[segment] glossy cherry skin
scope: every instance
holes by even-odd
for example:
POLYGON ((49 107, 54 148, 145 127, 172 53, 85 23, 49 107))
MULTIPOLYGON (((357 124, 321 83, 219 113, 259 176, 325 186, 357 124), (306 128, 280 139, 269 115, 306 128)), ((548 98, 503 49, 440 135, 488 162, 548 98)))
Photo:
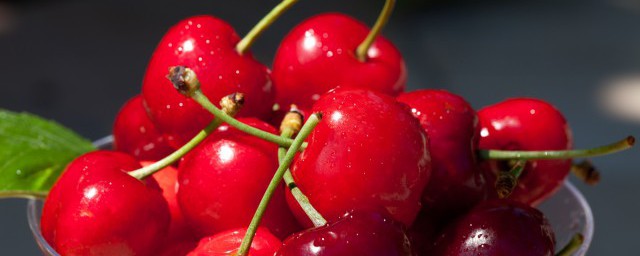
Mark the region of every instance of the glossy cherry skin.
MULTIPOLYGON (((312 205, 329 221, 334 221, 349 210, 384 208, 397 220, 408 226, 413 222, 421 206, 420 200, 431 171, 431 165, 426 136, 406 105, 399 103, 389 96, 372 91, 356 89, 336 89, 326 94, 318 100, 312 109, 312 113, 319 112, 323 113, 323 118, 307 138, 308 146, 298 157, 292 166, 291 171, 296 184, 309 199, 312 205)), ((295 200, 289 195, 287 200, 300 222, 310 227, 308 219, 295 200)))
MULTIPOLYGON (((191 230, 184 217, 177 201, 178 181, 177 179, 178 175, 178 170, 172 166, 168 166, 152 175, 162 190, 162 194, 169 207, 171 218, 168 234, 167 234, 165 243, 181 243, 184 241, 197 241, 196 237, 191 230)), ((143 161, 140 165, 145 166, 152 164, 154 162, 143 161)))
POLYGON ((41 222, 41 230, 44 237, 60 255, 152 255, 161 240, 162 242, 169 226, 170 216, 168 207, 155 181, 151 178, 140 181, 125 173, 141 167, 133 157, 123 153, 107 151, 95 151, 81 156, 71 162, 51 190, 44 204, 41 222))
POLYGON ((477 203, 485 198, 486 194, 485 182, 475 157, 478 144, 478 119, 475 111, 466 100, 459 96, 443 90, 431 90, 425 89, 402 94, 396 99, 410 106, 413 114, 418 120, 429 138, 429 149, 432 160, 432 172, 430 181, 423 195, 423 203, 425 208, 431 215, 443 217, 454 217, 469 210, 477 203))
MULTIPOLYGON (((277 152, 277 145, 265 141, 232 128, 227 125, 223 125, 200 145, 187 155, 180 164, 178 179, 179 183, 178 202, 189 225, 201 236, 211 235, 226 230, 244 227, 248 226, 261 199, 273 175, 278 167, 277 152)), ((275 191, 263 218, 261 224, 266 227, 274 234, 283 238, 300 229, 286 203, 284 195, 284 184, 275 191)), ((274 133, 276 129, 263 122, 253 118, 246 119, 240 118, 239 120, 254 127, 274 133)))
MULTIPOLYGON (((221 232, 214 235, 202 238, 196 248, 186 256, 233 256, 239 249, 247 230, 246 228, 240 228, 221 232)), ((262 228, 258 228, 253 239, 248 255, 251 256, 273 256, 282 245, 281 241, 266 229, 262 228)))
POLYGON ((464 217, 448 228, 439 238, 435 244, 435 251, 432 255, 495 255, 548 256, 554 255, 555 245, 555 238, 552 228, 542 213, 538 210, 525 204, 509 200, 489 200, 481 203, 464 217))
POLYGON ((315 16, 304 21, 295 27, 282 41, 274 57, 272 78, 277 89, 277 104, 287 107, 291 104, 297 104, 300 108, 309 109, 321 95, 337 86, 363 88, 374 90, 394 96, 404 91, 407 73, 404 61, 400 53, 393 44, 382 36, 378 36, 367 52, 367 60, 362 62, 357 59, 355 53, 357 47, 365 38, 369 32, 369 28, 361 22, 347 15, 338 13, 328 13, 315 16))
POLYGON ((182 240, 184 241, 179 241, 167 243, 162 244, 157 250, 155 255, 160 256, 183 256, 194 250, 198 244, 198 241, 186 240, 182 240))
POLYGON ((309 229, 295 234, 286 239, 276 255, 280 255, 284 256, 291 255, 320 256, 341 255, 383 255, 387 256, 402 255, 412 255, 410 242, 405 232, 404 226, 400 223, 385 215, 374 212, 349 212, 336 221, 323 226, 309 229))
POLYGON ((194 101, 178 93, 166 76, 170 67, 180 65, 188 67, 196 73, 201 83, 201 90, 215 105, 224 96, 237 92, 244 92, 246 103, 237 116, 251 116, 269 120, 276 95, 270 79, 270 71, 263 65, 255 60, 249 52, 240 55, 235 48, 240 39, 231 26, 220 19, 210 16, 195 16, 183 20, 174 25, 164 36, 157 47, 149 63, 144 78, 142 92, 148 107, 150 115, 159 130, 175 139, 175 146, 179 146, 185 143, 202 129, 212 120, 213 116, 194 101))
POLYGON ((174 151, 169 145, 165 138, 155 127, 148 115, 141 95, 136 95, 125 103, 119 112, 115 120, 113 128, 114 150, 121 151, 130 154, 140 160, 148 160, 153 161, 158 160, 174 151))
MULTIPOLYGON (((544 101, 531 98, 517 98, 508 100, 481 109, 478 113, 481 127, 479 149, 526 150, 563 150, 572 148, 572 137, 570 129, 564 117, 555 107, 544 101)), ((537 205, 560 188, 569 173, 572 162, 570 158, 565 160, 544 160, 528 161, 519 179, 518 184, 509 198, 532 205, 537 205)), ((495 184, 496 175, 500 169, 510 169, 506 161, 487 161, 484 165, 483 170, 488 184, 495 184)), ((489 196, 496 197, 495 187, 490 186, 489 196)))

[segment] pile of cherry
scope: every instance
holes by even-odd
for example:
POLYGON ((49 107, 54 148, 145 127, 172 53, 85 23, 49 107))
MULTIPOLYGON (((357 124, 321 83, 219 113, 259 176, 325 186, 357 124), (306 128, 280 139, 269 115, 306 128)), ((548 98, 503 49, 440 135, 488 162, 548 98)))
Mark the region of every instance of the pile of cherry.
MULTIPOLYGON (((142 93, 126 102, 114 124, 114 151, 100 150, 83 155, 71 162, 47 196, 40 226, 44 238, 62 255, 246 255, 246 242, 251 255, 554 255, 557 249, 552 228, 536 206, 560 188, 573 166, 571 156, 608 153, 611 148, 571 152, 572 136, 564 116, 549 103, 533 98, 513 98, 476 111, 461 97, 443 90, 404 91, 407 73, 402 57, 390 41, 373 33, 361 22, 344 14, 330 13, 315 16, 296 26, 281 42, 271 70, 254 59, 248 50, 253 41, 239 38, 230 25, 212 16, 189 17, 172 27, 161 40, 150 61, 143 82, 142 93), (254 215, 277 170, 284 170, 284 183, 279 175, 263 212, 254 215), (224 101, 216 114, 202 103, 202 97, 224 101), (533 151, 530 158, 519 157, 524 151, 533 151), (303 117, 310 119, 302 126, 303 117)), ((622 143, 633 144, 632 136, 622 143)))

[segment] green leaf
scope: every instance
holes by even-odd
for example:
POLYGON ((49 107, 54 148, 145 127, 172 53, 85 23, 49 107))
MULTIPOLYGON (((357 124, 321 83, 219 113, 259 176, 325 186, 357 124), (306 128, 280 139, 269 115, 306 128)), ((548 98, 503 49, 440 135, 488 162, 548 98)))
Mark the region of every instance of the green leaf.
POLYGON ((96 149, 90 142, 68 129, 55 122, 46 120, 28 113, 17 113, 6 110, 0 109, 0 197, 45 197, 51 187, 68 163, 78 156, 96 149))

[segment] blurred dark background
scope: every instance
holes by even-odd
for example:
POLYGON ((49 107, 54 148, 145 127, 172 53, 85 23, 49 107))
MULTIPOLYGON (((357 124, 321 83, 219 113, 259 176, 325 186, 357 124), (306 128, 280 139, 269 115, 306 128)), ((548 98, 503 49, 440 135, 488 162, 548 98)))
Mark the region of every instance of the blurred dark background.
MULTIPOLYGON (((640 135, 640 0, 563 0, 495 1, 399 0, 398 7, 384 33, 404 53, 409 71, 408 88, 444 88, 464 96, 477 108, 498 102, 508 97, 525 96, 539 97, 551 102, 563 112, 572 127, 576 147, 589 147, 604 144, 631 134, 640 135)), ((188 16, 198 14, 212 14, 227 20, 242 36, 279 1, 273 0, 213 1, 123 1, 86 1, 56 0, 52 1, 0 1, 0 107, 16 111, 27 111, 58 121, 90 139, 96 139, 110 133, 112 122, 120 106, 139 91, 146 63, 160 38, 171 25, 188 16)), ((639 150, 595 159, 594 163, 602 170, 603 180, 597 187, 587 187, 574 180, 592 205, 596 220, 595 237, 589 255, 623 255, 636 251, 637 236, 640 225, 640 206, 636 197, 640 193, 639 150)), ((384 1, 358 0, 303 0, 279 20, 253 47, 254 55, 265 64, 270 63, 280 40, 295 24, 315 13, 341 10, 372 25, 384 1)), ((39 255, 27 225, 25 200, 7 199, 0 201, 0 255, 39 255)))

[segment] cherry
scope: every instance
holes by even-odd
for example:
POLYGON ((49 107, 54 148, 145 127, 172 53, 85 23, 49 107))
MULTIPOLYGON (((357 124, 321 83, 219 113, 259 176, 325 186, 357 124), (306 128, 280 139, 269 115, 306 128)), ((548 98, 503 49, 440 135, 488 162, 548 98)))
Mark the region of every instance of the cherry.
MULTIPOLYGON (((162 194, 169 207, 171 218, 168 234, 166 239, 168 243, 179 243, 186 241, 196 240, 196 239, 185 219, 179 206, 177 199, 178 184, 177 180, 178 174, 178 170, 172 166, 168 166, 157 172, 152 175, 162 190, 162 194)), ((149 166, 152 162, 142 161, 141 166, 149 166)))
POLYGON ((475 157, 475 153, 478 143, 478 120, 476 112, 462 97, 443 90, 420 90, 402 94, 397 97, 398 101, 405 103, 412 108, 412 113, 419 121, 429 138, 429 150, 432 160, 432 175, 423 195, 424 208, 437 218, 446 216, 452 218, 472 208, 476 203, 485 198, 485 183, 475 157))
POLYGON ((379 35, 367 51, 366 61, 360 61, 355 52, 361 42, 367 37, 369 30, 365 24, 349 16, 338 13, 327 13, 315 16, 303 22, 294 28, 282 41, 274 57, 272 78, 277 89, 276 100, 280 107, 286 110, 290 104, 295 104, 302 109, 309 109, 322 94, 338 86, 364 88, 381 92, 395 96, 404 90, 406 81, 406 68, 400 53, 391 42, 379 35))
POLYGON ((140 160, 158 160, 174 151, 169 145, 162 134, 157 130, 148 115, 144 105, 144 101, 140 95, 137 95, 126 102, 116 117, 113 128, 114 150, 121 151, 130 154, 140 160))
POLYGON ((160 256, 183 256, 194 250, 198 244, 198 241, 186 240, 174 242, 169 243, 165 243, 160 246, 155 255, 160 256))
MULTIPOLYGON (((235 255, 247 230, 246 228, 240 228, 221 232, 211 236, 202 238, 196 248, 186 256, 230 256, 235 255)), ((262 228, 258 228, 250 248, 249 255, 254 256, 273 256, 282 245, 281 241, 266 229, 262 228)))
POLYGON ((436 242, 433 255, 534 255, 538 256, 549 255, 554 255, 555 243, 555 237, 551 226, 540 211, 525 204, 509 200, 488 200, 481 203, 453 225, 449 226, 436 242))
MULTIPOLYGON (((530 98, 516 98, 507 100, 491 106, 486 107, 478 111, 481 129, 479 147, 481 149, 528 150, 563 150, 572 148, 572 138, 570 129, 563 115, 554 107, 550 104, 541 100, 530 98)), ((510 196, 511 199, 532 205, 536 205, 553 194, 563 183, 571 168, 572 159, 562 159, 560 160, 534 160, 528 161, 519 178, 517 185, 510 196)), ((488 161, 482 165, 487 184, 494 184, 499 171, 507 171, 511 168, 506 161, 488 161)), ((492 186, 487 186, 491 189, 488 196, 497 197, 497 193, 492 186)))
POLYGON ((150 116, 160 131, 175 139, 174 147, 180 146, 190 139, 213 119, 212 115, 195 102, 177 92, 166 78, 169 67, 177 65, 183 65, 189 67, 199 75, 202 91, 210 98, 218 99, 235 92, 240 92, 244 94, 247 100, 245 107, 240 111, 239 116, 252 116, 268 120, 270 116, 272 106, 274 102, 275 92, 272 87, 268 68, 256 61, 248 51, 242 54, 235 49, 240 39, 230 25, 220 19, 210 16, 196 16, 182 20, 175 25, 165 34, 155 51, 148 65, 143 84, 142 92, 149 109, 150 116))
MULTIPOLYGON (((188 223, 202 236, 211 235, 224 230, 248 226, 267 186, 278 166, 277 145, 271 143, 252 136, 223 124, 201 144, 188 154, 184 158, 180 165, 178 179, 179 183, 178 202, 188 223)), ((284 186, 279 186, 274 195, 263 220, 262 224, 279 237, 285 237, 299 229, 293 216, 287 206, 284 196, 284 186)), ((269 125, 256 119, 238 119, 254 127, 274 133, 275 129, 269 125)))
POLYGON ((152 255, 158 243, 162 242, 167 231, 170 219, 168 207, 155 181, 151 178, 140 181, 125 172, 141 167, 133 157, 123 153, 106 151, 96 151, 83 155, 72 161, 52 188, 44 204, 41 222, 41 230, 44 237, 60 255, 152 255))
MULTIPOLYGON (((421 206, 420 199, 431 172, 429 152, 426 147, 427 140, 418 121, 414 118, 406 105, 399 103, 389 96, 373 91, 354 89, 336 89, 326 94, 317 101, 311 112, 323 113, 324 118, 307 138, 308 145, 292 165, 291 173, 301 191, 306 195, 313 206, 329 221, 335 220, 351 209, 373 209, 384 208, 397 220, 408 226, 412 223, 421 206)), ((288 193, 288 202, 301 223, 311 226, 307 216, 303 213, 298 204, 288 193)))
POLYGON ((323 226, 310 229, 294 234, 285 240, 282 246, 276 255, 352 255, 385 255, 389 256, 398 255, 411 255, 411 247, 402 224, 393 220, 393 218, 374 212, 368 212, 350 211, 336 221, 323 226))

